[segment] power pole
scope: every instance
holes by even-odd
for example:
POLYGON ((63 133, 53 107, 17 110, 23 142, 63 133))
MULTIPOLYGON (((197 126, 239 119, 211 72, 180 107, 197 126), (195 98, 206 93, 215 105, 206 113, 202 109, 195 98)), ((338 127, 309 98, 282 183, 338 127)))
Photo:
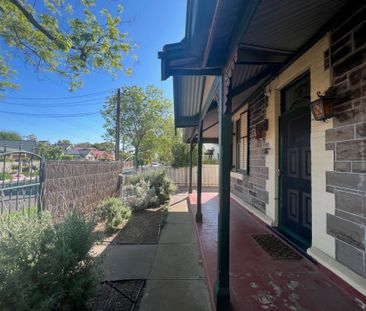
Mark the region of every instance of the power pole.
MULTIPOLYGON (((125 137, 123 134, 122 139, 122 147, 123 157, 125 157, 125 137)), ((126 110, 126 103, 122 103, 123 112, 127 111, 126 110)), ((124 126, 124 124, 121 125, 124 126)))
POLYGON ((120 88, 118 88, 117 93, 117 102, 116 121, 116 127, 115 144, 115 161, 119 161, 120 157, 120 88))

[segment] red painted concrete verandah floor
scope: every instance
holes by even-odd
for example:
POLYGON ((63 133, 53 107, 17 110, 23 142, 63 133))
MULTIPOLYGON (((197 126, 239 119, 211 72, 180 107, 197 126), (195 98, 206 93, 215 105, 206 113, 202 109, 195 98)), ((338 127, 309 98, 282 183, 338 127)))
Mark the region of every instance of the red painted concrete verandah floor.
MULTIPOLYGON (((252 234, 272 233, 261 221, 232 199, 231 201, 230 255, 230 288, 232 309, 236 311, 240 310, 253 311, 257 310, 326 311, 343 311, 366 310, 366 298, 330 272, 306 258, 299 260, 276 260, 269 257, 252 238, 252 234)), ((202 204, 203 224, 196 224, 196 230, 204 267, 207 277, 211 301, 213 305, 213 290, 216 277, 217 247, 217 231, 218 197, 217 193, 202 193, 202 204)), ((189 196, 191 211, 194 216, 196 209, 196 194, 194 193, 189 196)))

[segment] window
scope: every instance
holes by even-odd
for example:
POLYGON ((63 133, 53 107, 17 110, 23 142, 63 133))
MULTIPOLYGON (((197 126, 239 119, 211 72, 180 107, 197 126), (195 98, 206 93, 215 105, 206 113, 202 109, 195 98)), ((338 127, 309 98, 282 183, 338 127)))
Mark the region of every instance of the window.
POLYGON ((294 111, 299 108, 301 108, 310 105, 310 96, 309 98, 310 90, 310 75, 308 72, 302 75, 283 89, 281 92, 281 100, 282 98, 281 109, 283 114, 289 112, 294 111))
POLYGON ((235 160, 236 160, 235 164, 236 170, 241 172, 248 173, 248 110, 240 115, 240 118, 236 121, 235 126, 235 133, 236 131, 235 140, 235 160))

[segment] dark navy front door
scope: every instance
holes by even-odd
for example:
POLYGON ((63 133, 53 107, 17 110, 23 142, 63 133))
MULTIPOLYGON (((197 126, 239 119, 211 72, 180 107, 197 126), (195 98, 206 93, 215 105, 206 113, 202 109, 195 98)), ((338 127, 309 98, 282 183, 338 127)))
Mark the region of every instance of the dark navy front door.
POLYGON ((291 108, 284 112, 280 119, 281 158, 280 169, 281 190, 280 223, 281 229, 289 234, 303 245, 308 246, 311 240, 311 212, 312 208, 311 199, 311 151, 310 147, 311 117, 310 110, 308 104, 309 100, 310 78, 307 75, 289 87, 290 95, 286 93, 287 89, 283 90, 283 95, 287 102, 282 104, 291 108), (292 94, 296 96, 289 96, 292 94))

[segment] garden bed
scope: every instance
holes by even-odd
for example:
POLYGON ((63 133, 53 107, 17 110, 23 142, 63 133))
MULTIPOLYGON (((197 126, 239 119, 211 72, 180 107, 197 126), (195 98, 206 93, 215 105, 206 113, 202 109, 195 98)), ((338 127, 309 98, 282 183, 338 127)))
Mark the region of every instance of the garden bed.
MULTIPOLYGON (((147 174, 136 175, 127 188, 129 192, 122 197, 112 197, 101 201, 99 206, 89 215, 83 214, 77 207, 56 221, 47 210, 39 214, 29 210, 29 214, 25 215, 21 212, 14 213, 8 217, 0 217, 0 297, 0 310, 60 310, 126 310, 137 309, 144 283, 141 279, 148 277, 148 271, 140 276, 134 275, 130 277, 122 271, 117 277, 113 265, 127 272, 136 259, 128 261, 126 265, 121 265, 121 257, 129 255, 128 250, 149 248, 153 251, 156 246, 139 244, 157 244, 166 213, 166 202, 173 191, 173 187, 164 172, 154 172, 147 174), (121 244, 135 244, 130 246, 121 244), (104 255, 107 260, 103 261, 104 255)), ((135 258, 146 258, 136 254, 135 258)), ((150 252, 153 260, 154 252, 150 252)))
POLYGON ((105 227, 105 224, 101 223, 97 224, 95 229, 95 233, 98 237, 99 243, 107 246, 111 244, 157 244, 161 228, 164 223, 165 216, 167 212, 167 207, 164 205, 157 208, 152 208, 132 213, 130 219, 119 225, 117 230, 113 232, 108 232, 105 227))
MULTIPOLYGON (((151 208, 139 211, 133 212, 129 219, 118 226, 118 229, 112 233, 107 231, 105 224, 100 223, 96 226, 95 233, 99 235, 99 241, 92 251, 94 256, 99 255, 103 256, 105 249, 115 245, 128 244, 157 244, 159 239, 161 229, 164 224, 167 213, 167 205, 163 205, 157 208, 151 208)), ((144 280, 124 280, 109 283, 104 282, 99 286, 97 296, 91 299, 90 304, 90 310, 94 311, 105 310, 119 310, 123 311, 132 310, 138 310, 143 291, 144 280), (132 299, 130 300, 123 295, 118 290, 125 294, 132 299)))
POLYGON ((163 225, 164 214, 166 213, 166 208, 164 205, 163 207, 147 209, 133 213, 130 219, 124 226, 117 234, 113 242, 117 244, 156 244, 158 243, 161 226, 163 225))
POLYGON ((144 280, 129 280, 125 281, 107 282, 102 283, 98 289, 97 295, 90 300, 89 306, 89 310, 94 311, 127 311, 138 310, 139 304, 139 299, 141 296, 144 284, 144 280))

